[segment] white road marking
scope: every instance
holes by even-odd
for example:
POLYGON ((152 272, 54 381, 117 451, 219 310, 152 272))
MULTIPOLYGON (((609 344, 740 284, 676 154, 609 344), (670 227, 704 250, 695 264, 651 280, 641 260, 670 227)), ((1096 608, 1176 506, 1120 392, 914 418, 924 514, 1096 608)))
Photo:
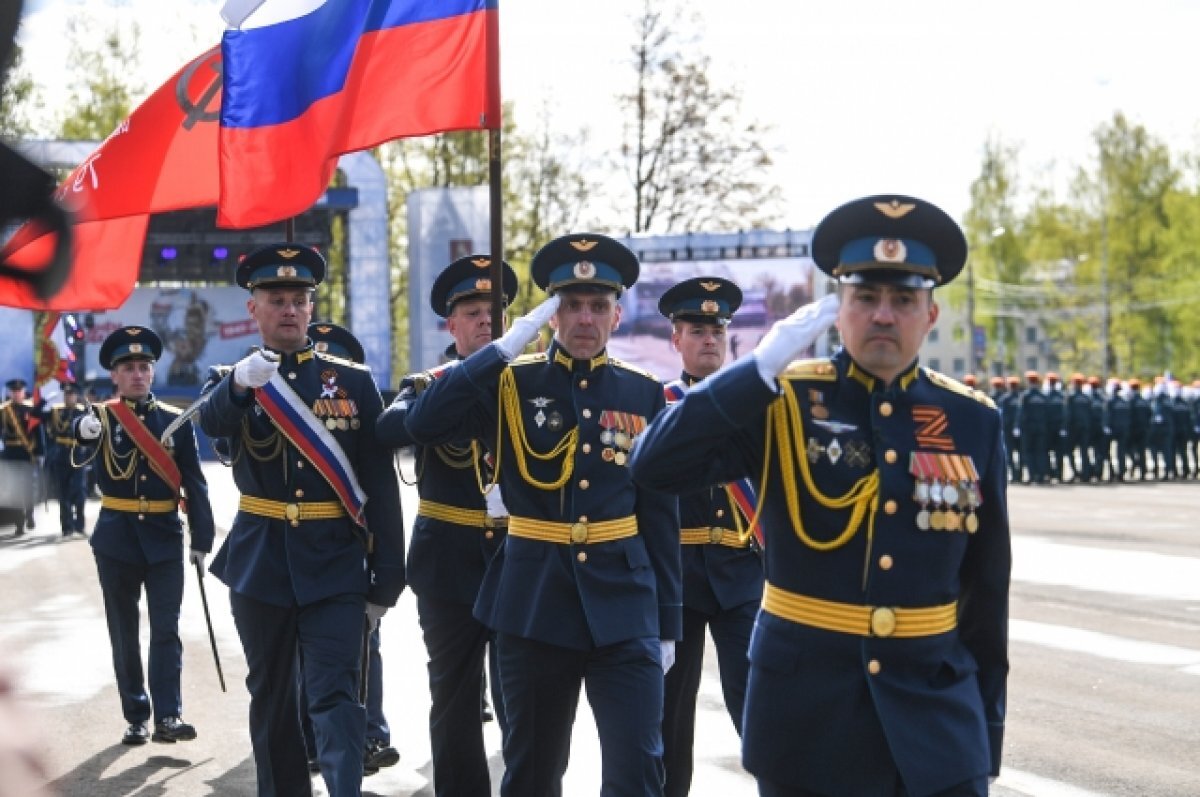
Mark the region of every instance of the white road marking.
POLYGON ((1014 537, 1012 580, 1039 584, 1071 587, 1101 592, 1180 601, 1200 601, 1200 558, 1168 555, 1137 551, 1090 547, 1058 543, 1038 538, 1014 537))
POLYGON ((1002 787, 1011 792, 1032 797, 1106 797, 1104 793, 1095 792, 1019 770, 1002 767, 1001 774, 995 783, 996 787, 1002 787))
POLYGON ((1071 652, 1075 652, 1128 663, 1172 666, 1185 673, 1200 675, 1200 651, 1170 645, 1140 641, 1072 627, 1024 620, 1012 619, 1009 625, 1010 639, 1071 652))

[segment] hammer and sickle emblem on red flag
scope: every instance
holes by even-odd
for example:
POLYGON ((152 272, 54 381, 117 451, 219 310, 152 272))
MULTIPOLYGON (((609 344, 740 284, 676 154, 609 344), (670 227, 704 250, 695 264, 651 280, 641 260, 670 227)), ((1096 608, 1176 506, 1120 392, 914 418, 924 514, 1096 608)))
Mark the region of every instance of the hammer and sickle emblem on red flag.
POLYGON ((223 62, 219 50, 190 62, 181 74, 176 84, 176 99, 185 116, 183 126, 185 130, 190 130, 199 122, 209 122, 218 121, 220 117, 220 106, 219 97, 221 89, 222 67, 223 62), (204 84, 198 98, 194 102, 190 95, 193 80, 201 67, 208 65, 215 74, 211 76, 203 75, 200 82, 204 84), (203 82, 208 77, 207 83, 203 82), (218 100, 214 105, 214 99, 218 100))

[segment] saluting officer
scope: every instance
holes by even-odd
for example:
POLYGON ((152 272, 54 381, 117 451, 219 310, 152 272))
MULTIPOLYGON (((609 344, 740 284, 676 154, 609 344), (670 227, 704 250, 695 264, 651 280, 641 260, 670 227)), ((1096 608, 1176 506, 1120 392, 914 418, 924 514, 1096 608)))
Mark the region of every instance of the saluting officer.
POLYGON ((237 269, 236 282, 250 291, 247 309, 259 328, 265 349, 246 356, 216 385, 201 412, 201 425, 208 436, 229 438, 234 479, 242 495, 232 528, 212 565, 212 572, 229 586, 232 611, 247 660, 251 734, 260 796, 308 794, 311 788, 297 702, 296 665, 302 657, 308 710, 315 732, 319 767, 331 797, 361 794, 366 716, 358 699, 364 623, 371 627, 398 598, 404 586, 403 531, 397 478, 389 452, 374 441, 375 422, 383 404, 368 368, 315 351, 306 334, 313 308, 313 289, 324 279, 325 263, 318 251, 297 243, 266 246, 246 256, 237 269))
POLYGON ((3 431, 4 448, 0 452, 0 460, 5 463, 5 476, 17 485, 18 505, 14 519, 16 526, 15 536, 22 536, 26 529, 33 529, 35 525, 34 511, 36 486, 34 469, 43 453, 42 434, 36 419, 35 408, 26 395, 27 382, 20 378, 13 378, 4 383, 10 397, 0 405, 0 427, 3 431))
POLYGON ((192 424, 185 422, 163 444, 160 437, 181 412, 156 400, 151 390, 163 343, 151 329, 129 325, 111 333, 100 347, 99 362, 113 380, 115 396, 76 419, 74 438, 91 452, 74 452, 74 462, 95 461, 102 506, 91 537, 103 597, 122 712, 128 725, 121 742, 127 745, 143 745, 149 736, 155 742, 171 743, 196 739, 196 728, 183 721, 181 687, 182 645, 177 629, 184 586, 183 531, 178 508, 185 506, 191 536, 189 562, 202 564, 215 539, 213 518, 192 424), (150 627, 147 697, 139 645, 139 598, 144 587, 150 627), (146 727, 152 712, 155 722, 152 736, 146 727))
MULTIPOLYGON (((472 614, 486 568, 505 538, 508 520, 498 487, 483 495, 484 483, 490 480, 491 468, 481 441, 463 440, 432 446, 415 446, 414 457, 420 502, 412 530, 407 570, 411 587, 416 594, 418 615, 427 651, 431 702, 429 724, 435 794, 450 797, 488 796, 492 794, 481 720, 480 694, 485 656, 492 631, 472 614)), ((489 276, 492 259, 486 255, 469 255, 452 262, 435 278, 429 298, 432 311, 444 318, 453 342, 445 352, 451 362, 462 360, 491 342, 492 283, 489 276)), ((448 368, 444 366, 402 379, 396 399, 378 420, 377 431, 380 442, 395 449, 414 444, 403 423, 415 398, 448 368)), ((490 658, 493 694, 502 729, 507 726, 495 651, 490 658)), ((502 263, 502 302, 514 297, 519 286, 516 274, 507 263, 502 263)))
POLYGON ((761 500, 767 582, 750 651, 750 673, 743 729, 743 763, 757 777, 761 795, 983 795, 1000 766, 1007 672, 1007 615, 1010 556, 1002 430, 998 413, 986 395, 918 365, 918 349, 939 315, 930 289, 948 282, 963 268, 968 248, 957 223, 933 205, 908 196, 882 195, 850 202, 825 217, 812 236, 812 255, 818 267, 839 281, 838 291, 776 323, 749 357, 704 380, 652 424, 633 453, 634 477, 647 486, 681 492, 746 476, 755 480, 761 500), (836 319, 845 348, 830 359, 793 362, 836 319))
MULTIPOLYGON (((383 709, 383 673, 381 651, 381 620, 370 634, 368 677, 366 696, 366 738, 364 752, 364 775, 375 774, 379 769, 395 765, 401 759, 398 750, 391 745, 390 727, 383 709)), ((308 335, 316 352, 362 365, 366 364, 366 355, 360 341, 347 329, 331 322, 318 322, 309 324, 308 335)), ((319 772, 314 734, 311 721, 305 709, 302 724, 310 771, 319 772)), ((306 702, 302 677, 300 683, 302 705, 306 702)))
MULTIPOLYGON (((676 649, 676 660, 665 679, 663 734, 666 779, 664 793, 668 797, 688 795, 691 787, 696 703, 703 666, 706 629, 711 633, 716 649, 725 704, 736 730, 741 733, 748 667, 747 652, 763 585, 763 565, 750 526, 754 503, 753 490, 745 479, 729 484, 709 486, 682 496, 679 501, 683 568, 683 636, 676 649)), ((678 400, 694 385, 717 371, 726 362, 727 327, 743 298, 737 284, 719 277, 698 277, 678 283, 663 294, 658 304, 659 311, 672 322, 671 343, 681 356, 683 371, 679 379, 664 386, 668 405, 678 400)))
POLYGON ((86 468, 74 468, 71 462, 71 453, 75 443, 74 422, 87 412, 79 400, 80 396, 78 387, 71 382, 62 385, 62 401, 45 407, 41 410, 47 442, 47 468, 54 481, 59 508, 62 539, 68 538, 73 534, 85 535, 86 477, 86 468))
POLYGON ((681 625, 679 524, 675 498, 635 486, 626 463, 632 442, 665 404, 662 385, 654 376, 610 357, 605 346, 620 320, 619 294, 636 281, 640 265, 633 253, 614 239, 590 233, 566 235, 547 243, 530 264, 533 281, 551 296, 503 335, 433 381, 407 413, 406 426, 417 444, 433 445, 477 439, 488 442, 496 458, 497 479, 510 515, 507 541, 488 566, 474 615, 497 632, 502 692, 509 729, 504 741, 505 772, 501 794, 527 797, 560 794, 581 683, 585 683, 602 745, 602 794, 659 795, 661 791, 663 669, 668 668, 681 625), (549 318, 556 333, 547 353, 516 357, 549 318))

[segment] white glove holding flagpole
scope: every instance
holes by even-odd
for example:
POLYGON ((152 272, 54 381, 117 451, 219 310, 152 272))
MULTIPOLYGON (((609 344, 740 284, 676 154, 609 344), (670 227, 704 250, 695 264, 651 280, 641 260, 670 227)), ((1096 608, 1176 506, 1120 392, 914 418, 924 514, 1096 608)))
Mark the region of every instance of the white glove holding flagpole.
POLYGON ((94 414, 89 413, 81 417, 78 424, 79 436, 82 440, 89 441, 93 441, 100 437, 102 426, 100 419, 94 414))
POLYGON ((765 383, 775 389, 775 379, 796 358, 812 345, 836 320, 839 304, 837 292, 826 295, 821 299, 803 306, 786 318, 776 322, 766 334, 753 351, 759 373, 765 383))
POLYGON ((510 361, 520 354, 529 343, 536 339, 542 326, 546 324, 556 311, 560 302, 560 296, 556 294, 548 298, 524 316, 514 321, 509 330, 501 337, 493 342, 495 346, 505 360, 510 361))
POLYGON ((261 387, 266 384, 277 371, 279 366, 279 359, 271 359, 260 351, 255 351, 237 363, 234 368, 233 375, 235 386, 243 390, 261 387))

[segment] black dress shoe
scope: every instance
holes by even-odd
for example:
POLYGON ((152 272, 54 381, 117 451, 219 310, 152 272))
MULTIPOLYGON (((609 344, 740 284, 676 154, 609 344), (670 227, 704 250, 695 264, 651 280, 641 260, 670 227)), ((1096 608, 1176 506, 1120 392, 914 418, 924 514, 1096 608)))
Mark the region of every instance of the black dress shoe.
POLYGON ((33 515, 28 515, 26 521, 26 528, 33 530, 36 526, 36 524, 33 515))
POLYGON ((197 736, 194 726, 183 722, 181 718, 176 716, 168 716, 155 724, 155 729, 151 738, 153 742, 171 743, 194 740, 197 736))
POLYGON ((367 738, 364 750, 364 774, 373 774, 381 768, 395 765, 401 759, 398 751, 381 739, 373 738, 367 738))
POLYGON ((149 738, 149 731, 145 722, 138 722, 129 725, 122 738, 121 743, 125 745, 134 746, 145 744, 149 738))

